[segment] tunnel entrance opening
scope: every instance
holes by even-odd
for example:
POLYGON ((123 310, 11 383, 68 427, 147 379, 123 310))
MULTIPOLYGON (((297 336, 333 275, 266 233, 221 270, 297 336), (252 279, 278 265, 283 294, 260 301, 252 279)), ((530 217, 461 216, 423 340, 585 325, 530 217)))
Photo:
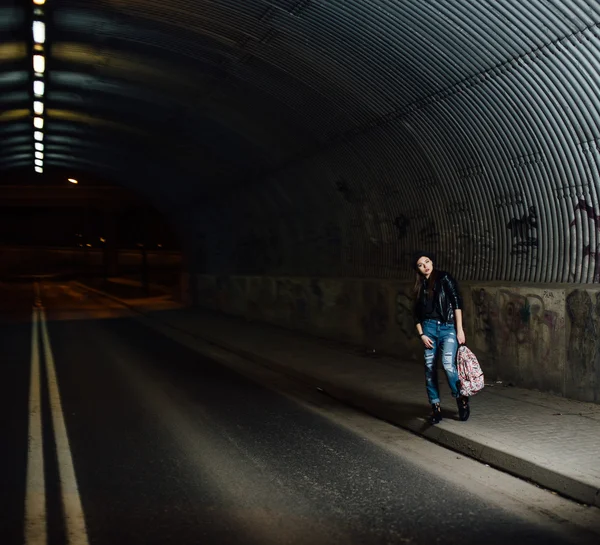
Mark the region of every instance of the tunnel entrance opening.
POLYGON ((64 175, 45 183, 0 184, 0 278, 4 281, 14 281, 37 277, 68 279, 83 279, 97 287, 111 287, 122 293, 125 284, 132 293, 137 290, 142 294, 151 295, 166 288, 173 293, 178 293, 182 265, 181 246, 177 235, 163 214, 145 199, 123 188, 81 175, 76 177, 78 184, 70 184, 64 175))

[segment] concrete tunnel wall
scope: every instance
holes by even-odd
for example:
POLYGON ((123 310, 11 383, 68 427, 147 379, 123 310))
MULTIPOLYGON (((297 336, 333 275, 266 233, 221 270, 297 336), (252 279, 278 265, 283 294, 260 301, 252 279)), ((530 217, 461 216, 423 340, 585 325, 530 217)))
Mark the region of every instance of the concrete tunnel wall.
MULTIPOLYGON (((585 401, 600 402, 598 366, 600 340, 595 333, 600 326, 600 287, 466 282, 462 286, 465 314, 465 328, 468 344, 478 355, 488 382, 502 381, 503 385, 512 385, 535 389, 585 401)), ((354 345, 360 348, 393 355, 404 361, 422 361, 423 353, 421 341, 416 337, 412 312, 412 284, 385 279, 202 275, 197 278, 198 299, 203 307, 248 319, 261 321, 354 345)))
MULTIPOLYGON (((415 352, 414 341, 390 324, 386 335, 360 331, 370 307, 394 309, 395 293, 411 279, 408 257, 416 247, 437 251, 439 265, 457 276, 470 301, 483 290, 490 298, 490 326, 476 326, 483 313, 474 307, 467 318, 489 373, 514 383, 597 401, 600 395, 595 288, 600 281, 600 171, 600 5, 595 1, 483 0, 130 0, 52 0, 46 9, 49 42, 45 168, 90 171, 143 194, 175 222, 185 246, 189 295, 196 304, 215 307, 213 283, 231 299, 220 309, 260 319, 262 313, 252 310, 255 292, 223 288, 221 278, 262 278, 264 282, 356 286, 349 296, 350 317, 339 314, 340 328, 313 310, 307 324, 296 321, 285 298, 273 297, 263 318, 279 313, 286 325, 389 349, 400 355, 415 352), (547 338, 564 339, 564 348, 548 369, 547 338), (506 293, 518 294, 516 306, 505 306, 506 293), (510 352, 490 355, 490 343, 510 352), (484 343, 476 327, 488 332, 484 343)), ((0 170, 31 168, 30 71, 25 45, 28 16, 16 0, 1 9, 0 30, 4 74, 0 79, 0 104, 9 111, 0 116, 0 170)))

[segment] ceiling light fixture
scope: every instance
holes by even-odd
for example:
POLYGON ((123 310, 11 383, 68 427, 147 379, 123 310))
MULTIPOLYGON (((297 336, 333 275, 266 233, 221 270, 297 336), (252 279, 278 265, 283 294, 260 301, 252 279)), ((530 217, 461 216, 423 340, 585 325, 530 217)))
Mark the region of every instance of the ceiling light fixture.
POLYGON ((33 56, 33 65, 34 71, 38 74, 43 74, 45 70, 45 58, 43 55, 37 54, 33 56))
POLYGON ((35 6, 43 6, 47 2, 44 0, 33 0, 33 11, 32 32, 33 90, 34 97, 33 106, 34 145, 36 150, 34 154, 34 164, 35 172, 39 173, 43 173, 44 147, 43 143, 44 137, 42 130, 45 124, 43 116, 45 108, 44 104, 41 99, 45 93, 45 84, 43 76, 46 70, 45 44, 47 37, 47 31, 44 14, 44 9, 35 6))
POLYGON ((45 23, 36 19, 33 23, 32 31, 33 29, 33 39, 36 44, 44 44, 46 39, 45 23))
POLYGON ((73 184, 78 184, 78 180, 71 178, 69 178, 68 181, 73 184))
POLYGON ((33 85, 34 89, 34 94, 36 97, 40 97, 44 95, 45 91, 45 86, 44 81, 40 80, 35 80, 33 85))

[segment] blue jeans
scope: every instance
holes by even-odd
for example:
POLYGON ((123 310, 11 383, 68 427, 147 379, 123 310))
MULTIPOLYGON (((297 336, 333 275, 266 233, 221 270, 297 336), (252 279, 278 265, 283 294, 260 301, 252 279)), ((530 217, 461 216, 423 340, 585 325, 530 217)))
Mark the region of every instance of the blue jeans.
POLYGON ((424 320, 422 324, 423 333, 433 341, 433 349, 425 349, 425 367, 426 387, 430 404, 440 403, 436 356, 441 353, 443 366, 453 397, 458 398, 460 394, 459 391, 459 380, 456 363, 456 356, 458 348, 458 344, 456 336, 456 330, 454 324, 448 324, 434 320, 424 320))

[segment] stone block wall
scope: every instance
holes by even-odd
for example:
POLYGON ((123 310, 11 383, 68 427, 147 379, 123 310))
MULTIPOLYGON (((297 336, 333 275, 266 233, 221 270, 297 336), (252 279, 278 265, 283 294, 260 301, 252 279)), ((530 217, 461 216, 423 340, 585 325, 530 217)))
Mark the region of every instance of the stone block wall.
MULTIPOLYGON (((474 350, 480 360, 488 381, 500 380, 504 383, 556 394, 575 399, 600 403, 600 285, 511 285, 484 283, 462 283, 467 344, 474 350)), ((202 307, 237 316, 302 331, 316 336, 354 344, 365 349, 372 349, 420 364, 422 357, 422 346, 416 334, 412 313, 412 285, 392 280, 369 279, 199 275, 193 287, 195 303, 202 307)))

